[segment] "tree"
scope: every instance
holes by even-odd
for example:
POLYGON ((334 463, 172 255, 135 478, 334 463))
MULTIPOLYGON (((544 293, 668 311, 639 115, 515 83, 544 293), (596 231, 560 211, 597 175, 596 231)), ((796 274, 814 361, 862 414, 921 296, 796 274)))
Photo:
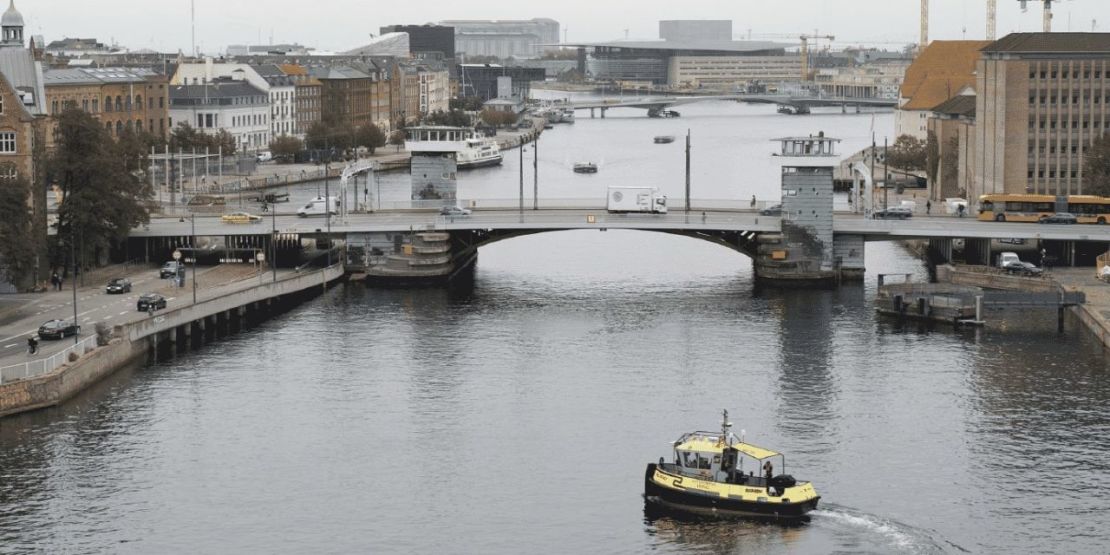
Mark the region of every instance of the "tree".
POLYGON ((940 145, 937 136, 934 131, 929 131, 927 135, 926 148, 926 173, 929 183, 936 184, 938 176, 938 172, 941 164, 940 153, 940 145))
POLYGON ((58 118, 56 149, 47 164, 49 177, 61 188, 62 200, 58 210, 58 241, 68 255, 72 240, 79 237, 76 247, 79 259, 88 265, 90 259, 95 262, 115 242, 125 239, 132 228, 149 221, 149 210, 147 205, 152 192, 136 174, 128 170, 122 146, 112 139, 98 122, 87 113, 78 109, 67 109, 58 118))
POLYGON ((222 152, 225 156, 233 154, 237 151, 237 145, 233 136, 225 129, 219 129, 215 134, 206 134, 194 128, 187 123, 183 122, 171 130, 169 140, 169 146, 171 151, 193 152, 194 148, 198 152, 204 152, 207 148, 210 153, 222 152))
POLYGON ((387 139, 384 133, 375 124, 371 123, 359 127, 355 130, 354 137, 354 143, 358 146, 364 147, 368 149, 370 154, 374 154, 375 150, 380 147, 385 146, 387 139))
POLYGON ((511 111, 492 110, 488 108, 481 111, 481 119, 489 125, 497 127, 514 124, 519 119, 519 115, 511 111))
POLYGON ((895 143, 891 146, 886 155, 886 161, 891 167, 909 171, 921 171, 926 169, 928 159, 926 142, 908 135, 902 135, 896 139, 895 143))
POLYGON ((342 151, 352 147, 355 129, 348 121, 331 124, 323 122, 314 123, 306 132, 306 143, 308 148, 316 150, 325 150, 329 151, 333 149, 342 151))
POLYGON ((1104 134, 1093 142, 1084 155, 1084 193, 1102 196, 1110 196, 1110 134, 1104 134))
MULTIPOLYGON (((21 175, 14 178, 0 180, 0 237, 7 238, 0 242, 0 268, 9 282, 24 290, 30 289, 32 285, 36 259, 35 244, 30 240, 33 235, 32 231, 33 213, 29 202, 31 191, 30 181, 21 175)), ((5 174, 12 170, 8 162, 5 167, 0 170, 5 174)))
POLYGON ((471 127, 473 124, 471 117, 463 111, 459 109, 451 109, 449 112, 437 111, 427 115, 424 122, 430 125, 438 125, 458 127, 471 127))
POLYGON ((299 138, 287 135, 282 135, 273 139, 269 145, 269 149, 276 160, 283 162, 292 161, 298 153, 304 150, 304 144, 299 138))
POLYGON ((128 169, 134 171, 146 171, 149 164, 149 157, 152 147, 157 147, 163 142, 160 138, 144 131, 138 131, 126 126, 117 139, 118 146, 128 169))
POLYGON ((483 102, 481 98, 476 96, 466 96, 468 97, 454 98, 449 100, 449 110, 460 110, 474 112, 480 111, 483 106, 483 102))
POLYGON ((405 143, 405 132, 402 130, 394 130, 390 135, 389 139, 389 143, 395 146, 397 151, 399 152, 401 148, 405 143))

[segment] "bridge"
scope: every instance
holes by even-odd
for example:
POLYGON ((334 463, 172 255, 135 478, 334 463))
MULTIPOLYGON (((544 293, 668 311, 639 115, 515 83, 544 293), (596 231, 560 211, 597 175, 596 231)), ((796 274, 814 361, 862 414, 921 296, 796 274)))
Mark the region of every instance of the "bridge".
POLYGON ((598 109, 604 119, 607 110, 614 108, 633 108, 646 109, 650 117, 660 117, 669 108, 697 102, 726 100, 749 103, 772 104, 787 108, 793 113, 802 114, 809 113, 812 107, 841 107, 845 112, 849 106, 855 107, 857 111, 862 107, 883 108, 893 108, 897 106, 897 100, 893 99, 794 95, 784 94, 736 94, 732 95, 714 95, 700 96, 611 98, 567 103, 563 106, 576 110, 590 110, 593 117, 598 109))
MULTIPOLYGON (((761 215, 757 210, 735 207, 744 201, 691 201, 691 211, 682 210, 672 198, 672 210, 665 214, 636 213, 614 214, 599 206, 568 206, 573 202, 553 201, 558 207, 519 210, 507 200, 480 200, 469 216, 442 216, 437 209, 415 208, 350 213, 332 217, 330 231, 325 217, 301 218, 291 214, 273 215, 255 224, 228 224, 215 217, 196 217, 194 230, 197 237, 220 238, 229 249, 253 248, 266 252, 273 243, 275 260, 290 259, 288 252, 307 244, 334 239, 347 244, 349 267, 369 272, 439 275, 473 263, 480 247, 498 241, 537 233, 572 230, 636 230, 681 235, 718 244, 753 258, 758 275, 781 277, 779 252, 803 248, 783 238, 784 223, 781 218, 761 215)), ((906 220, 878 220, 840 211, 833 216, 832 244, 824 247, 835 253, 839 273, 852 277, 863 277, 865 242, 917 239, 929 241, 931 252, 940 260, 951 261, 954 243, 963 242, 967 260, 990 265, 993 259, 991 239, 1021 239, 1045 242, 1053 256, 1067 264, 1076 261, 1077 245, 1092 245, 1101 253, 1110 241, 1110 226, 1064 225, 988 222, 950 216, 919 216, 906 220)), ((133 257, 137 252, 155 262, 168 259, 173 250, 190 246, 193 221, 158 217, 147 226, 131 231, 128 249, 133 257)))

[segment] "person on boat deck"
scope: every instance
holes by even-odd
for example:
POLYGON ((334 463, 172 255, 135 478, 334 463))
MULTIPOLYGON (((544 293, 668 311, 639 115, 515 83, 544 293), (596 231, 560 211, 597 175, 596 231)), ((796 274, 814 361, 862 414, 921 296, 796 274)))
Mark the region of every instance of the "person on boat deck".
POLYGON ((771 461, 766 461, 763 466, 764 471, 767 483, 768 490, 770 490, 770 483, 772 479, 773 475, 773 466, 771 461))

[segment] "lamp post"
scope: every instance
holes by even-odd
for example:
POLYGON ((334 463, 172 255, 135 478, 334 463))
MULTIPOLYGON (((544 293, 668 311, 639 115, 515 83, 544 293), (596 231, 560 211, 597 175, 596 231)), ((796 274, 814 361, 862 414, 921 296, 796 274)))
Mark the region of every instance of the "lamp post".
POLYGON ((534 151, 533 170, 534 178, 533 211, 538 210, 538 148, 539 132, 537 132, 533 141, 533 153, 534 151))
POLYGON ((196 265, 197 259, 195 239, 195 213, 190 213, 191 229, 191 233, 190 244, 192 252, 192 294, 193 304, 195 305, 197 301, 196 276, 196 265))
POLYGON ((276 266, 276 241, 277 237, 276 230, 276 206, 275 209, 271 211, 272 217, 272 222, 270 263, 273 275, 273 280, 276 284, 277 275, 276 266))
MULTIPOLYGON (((72 292, 73 300, 73 317, 74 327, 78 322, 77 286, 77 277, 78 265, 76 253, 76 235, 75 226, 72 218, 70 219, 71 243, 71 256, 73 260, 72 292)), ((79 333, 75 333, 74 338, 75 345, 79 342, 79 333)))

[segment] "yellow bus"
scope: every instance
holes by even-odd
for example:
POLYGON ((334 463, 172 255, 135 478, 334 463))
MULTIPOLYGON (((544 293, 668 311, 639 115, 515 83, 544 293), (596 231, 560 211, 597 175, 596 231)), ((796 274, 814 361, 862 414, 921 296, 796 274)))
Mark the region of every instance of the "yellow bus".
POLYGON ((1066 212, 1076 215, 1077 223, 1086 224, 1106 224, 1110 219, 1110 198, 1087 195, 1060 196, 1037 194, 989 194, 980 197, 978 219, 982 221, 1017 222, 1030 222, 1035 223, 1058 212, 1066 212))

